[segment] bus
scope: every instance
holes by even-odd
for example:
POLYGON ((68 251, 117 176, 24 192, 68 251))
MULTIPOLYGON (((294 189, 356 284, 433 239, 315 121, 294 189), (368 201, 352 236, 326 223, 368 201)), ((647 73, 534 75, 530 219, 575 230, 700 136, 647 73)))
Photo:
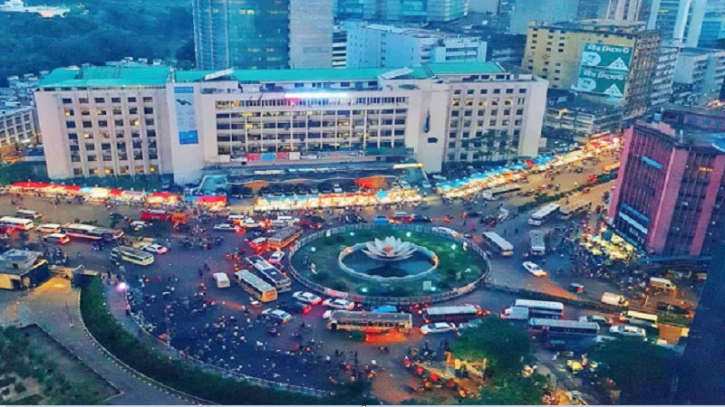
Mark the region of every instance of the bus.
POLYGON ((0 226, 9 227, 19 230, 25 231, 30 230, 34 228, 34 224, 32 220, 28 219, 24 219, 15 217, 3 216, 5 217, 0 218, 0 226))
POLYGON ((545 235, 543 231, 537 230, 532 230, 529 232, 530 248, 530 254, 534 256, 546 256, 546 250, 545 235))
POLYGON ((140 220, 145 221, 161 220, 164 221, 169 220, 171 215, 164 210, 154 209, 149 209, 147 210, 142 210, 140 216, 140 220))
POLYGON ((547 220, 553 216, 557 213, 560 207, 559 203, 550 203, 538 209, 533 213, 528 221, 528 224, 534 226, 540 226, 547 220))
POLYGON ((42 218, 42 214, 36 211, 23 209, 20 209, 16 211, 15 216, 19 218, 28 219, 35 220, 33 219, 38 219, 42 218))
POLYGON ((605 173, 611 173, 616 171, 620 168, 621 162, 619 161, 616 162, 608 165, 606 165, 602 167, 602 171, 605 173))
POLYGON ((444 306, 437 306, 429 307, 424 310, 423 317, 426 324, 438 322, 450 322, 461 323, 485 316, 487 312, 477 305, 468 304, 466 305, 444 306))
POLYGON ((626 310, 621 313, 619 317, 620 322, 640 326, 647 328, 656 329, 658 328, 658 317, 657 315, 630 310, 626 310))
POLYGON ((113 248, 111 251, 111 259, 117 262, 121 260, 143 266, 147 266, 153 264, 155 260, 155 256, 151 253, 129 247, 125 246, 119 246, 113 248))
POLYGON ((487 200, 497 200, 509 194, 520 191, 522 189, 520 185, 516 184, 507 184, 501 186, 486 190, 482 192, 482 197, 487 200))
POLYGON ((245 261, 252 266, 259 276, 273 286, 278 292, 282 292, 291 290, 291 279, 285 275, 278 269, 262 257, 257 255, 246 257, 245 261))
POLYGON ((567 220, 575 216, 580 214, 585 211, 590 209, 592 205, 592 201, 580 200, 575 202, 565 205, 560 208, 560 213, 559 218, 563 220, 567 220))
POLYGON ((273 301, 277 299, 277 291, 274 287, 263 280, 259 277, 250 272, 245 270, 242 270, 235 273, 234 274, 235 281, 248 293, 258 300, 265 303, 273 301))
POLYGON ((598 324, 593 322, 583 322, 575 320, 557 320, 542 318, 531 318, 528 324, 529 328, 529 332, 536 334, 541 335, 541 339, 559 338, 563 337, 576 338, 597 338, 600 328, 598 324))
POLYGON ((412 315, 408 313, 376 313, 361 311, 347 311, 337 310, 332 312, 327 323, 327 328, 333 331, 361 331, 367 333, 377 333, 394 332, 409 333, 413 326, 412 315))
POLYGON ((515 302, 514 307, 528 309, 529 313, 529 318, 537 318, 560 319, 564 317, 564 304, 560 302, 543 301, 535 300, 517 299, 515 302))
POLYGON ((103 240, 108 242, 115 241, 124 236, 124 232, 119 229, 110 229, 98 227, 90 225, 80 224, 66 224, 61 227, 61 232, 65 233, 72 237, 94 240, 103 240))
POLYGON ((297 227, 288 227, 277 231, 266 241, 270 249, 280 250, 283 248, 289 246, 293 242, 299 237, 301 233, 301 229, 297 227))
POLYGON ((484 232, 482 235, 484 244, 489 248, 504 257, 511 257, 514 253, 514 248, 512 244, 503 238, 495 232, 484 232))

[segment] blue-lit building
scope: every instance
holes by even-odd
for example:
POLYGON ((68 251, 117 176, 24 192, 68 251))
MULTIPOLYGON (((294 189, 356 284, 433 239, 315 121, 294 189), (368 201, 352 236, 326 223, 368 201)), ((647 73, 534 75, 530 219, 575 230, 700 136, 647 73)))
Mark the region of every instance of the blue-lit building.
POLYGON ((342 19, 388 21, 421 22, 444 22, 458 19, 467 15, 469 0, 336 0, 335 9, 337 18, 342 19))

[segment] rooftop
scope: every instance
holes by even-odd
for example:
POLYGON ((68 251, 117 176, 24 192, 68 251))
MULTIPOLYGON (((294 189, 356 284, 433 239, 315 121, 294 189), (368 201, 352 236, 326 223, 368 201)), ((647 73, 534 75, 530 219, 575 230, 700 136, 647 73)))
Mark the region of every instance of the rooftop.
MULTIPOLYGON (((129 67, 124 65, 114 67, 72 67, 55 69, 40 81, 40 88, 61 88, 131 86, 163 86, 173 77, 174 81, 180 83, 198 82, 203 80, 204 76, 215 72, 209 71, 174 71, 167 66, 129 67)), ((296 70, 234 70, 229 78, 244 83, 271 82, 367 80, 374 81, 380 75, 395 70, 388 68, 362 68, 358 69, 318 69, 296 70)), ((425 79, 433 76, 503 73, 504 69, 499 64, 492 62, 478 62, 474 63, 437 63, 414 67, 405 79, 425 79)))
POLYGON ((0 255, 0 273, 17 275, 21 276, 31 270, 41 255, 40 252, 17 249, 10 249, 0 255))
POLYGON ((676 146, 684 148, 691 148, 695 147, 707 149, 714 149, 718 150, 720 154, 725 153, 725 132, 714 130, 695 128, 689 125, 675 124, 671 124, 653 119, 647 121, 643 120, 638 120, 635 124, 655 131, 660 134, 671 138, 676 146))

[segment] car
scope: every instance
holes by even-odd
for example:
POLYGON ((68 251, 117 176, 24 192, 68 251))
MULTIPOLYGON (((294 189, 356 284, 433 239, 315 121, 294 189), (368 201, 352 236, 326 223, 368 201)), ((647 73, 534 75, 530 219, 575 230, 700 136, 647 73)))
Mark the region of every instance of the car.
POLYGON ((275 252, 271 254, 268 260, 269 264, 280 264, 285 255, 285 252, 279 251, 275 251, 275 252))
POLYGON ((61 229, 61 225, 59 224, 45 224, 38 226, 36 230, 41 233, 48 234, 53 234, 60 233, 61 229))
POLYGON ((684 307, 677 305, 664 302, 658 302, 656 306, 657 310, 667 313, 687 317, 689 318, 692 317, 692 312, 688 309, 684 307))
POLYGON ((339 298, 329 298, 324 301, 322 305, 332 308, 344 310, 353 310, 356 305, 354 302, 345 299, 339 298))
POLYGON ((238 228, 234 225, 226 223, 222 223, 213 226, 213 230, 219 231, 236 232, 238 228))
POLYGON ((542 269, 535 263, 527 261, 523 263, 523 267, 531 274, 536 277, 543 277, 547 276, 547 272, 542 269))
POLYGON ((334 193, 342 193, 343 191, 339 184, 334 184, 332 189, 334 193))
POLYGON ((285 323, 290 322, 293 318, 293 316, 287 312, 279 309, 266 309, 262 311, 262 315, 269 319, 278 321, 280 323, 285 323))
POLYGON ((47 242, 59 244, 65 244, 70 242, 70 238, 67 234, 63 233, 52 233, 54 234, 50 234, 43 237, 43 240, 47 242))
POLYGON ((300 301, 294 301, 293 303, 280 305, 280 308, 290 313, 297 313, 305 315, 311 312, 312 308, 312 305, 299 302, 300 301))
POLYGON ((612 320, 609 318, 604 316, 596 315, 584 315, 579 317, 579 321, 584 322, 591 322, 599 324, 599 325, 604 327, 608 327, 612 325, 612 320))
POLYGON ((431 223, 431 219, 427 216, 421 215, 416 215, 413 215, 411 223, 431 223))
POLYGON ((374 222, 376 224, 386 224, 390 223, 389 219, 386 216, 382 215, 377 215, 374 222))
POLYGON ((436 226, 431 229, 435 232, 447 235, 451 237, 460 237, 461 235, 462 234, 452 229, 446 227, 436 226))
POLYGON ((425 335, 439 333, 451 332, 457 330, 457 329, 454 323, 439 322, 424 325, 420 328, 421 332, 425 335))
POLYGON ((611 334, 615 334, 625 336, 646 338, 646 330, 643 328, 630 325, 622 324, 624 325, 618 325, 610 327, 609 331, 611 334))
POLYGON ((140 221, 135 221, 131 222, 130 226, 133 230, 137 232, 149 226, 149 224, 147 222, 139 220, 140 221))
POLYGON ((326 320, 330 318, 333 312, 333 310, 327 310, 322 314, 322 318, 326 320))
POLYGON ((140 247, 140 249, 144 251, 159 255, 166 254, 169 250, 170 249, 166 247, 158 244, 146 244, 140 247))
POLYGON ((316 305, 323 301, 320 297, 312 293, 299 291, 292 294, 292 297, 301 302, 313 305, 316 305))

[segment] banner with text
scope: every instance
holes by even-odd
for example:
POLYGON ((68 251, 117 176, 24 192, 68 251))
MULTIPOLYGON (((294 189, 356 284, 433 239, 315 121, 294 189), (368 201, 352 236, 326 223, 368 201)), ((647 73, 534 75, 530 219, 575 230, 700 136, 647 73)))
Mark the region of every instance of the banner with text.
POLYGON ((583 47, 581 62, 581 68, 597 68, 616 71, 628 72, 632 55, 632 48, 624 46, 617 46, 595 43, 585 43, 583 47))
POLYGON ((179 143, 183 145, 189 145, 198 144, 198 133, 195 115, 194 92, 194 88, 189 86, 174 87, 174 94, 177 118, 177 123, 179 143))

